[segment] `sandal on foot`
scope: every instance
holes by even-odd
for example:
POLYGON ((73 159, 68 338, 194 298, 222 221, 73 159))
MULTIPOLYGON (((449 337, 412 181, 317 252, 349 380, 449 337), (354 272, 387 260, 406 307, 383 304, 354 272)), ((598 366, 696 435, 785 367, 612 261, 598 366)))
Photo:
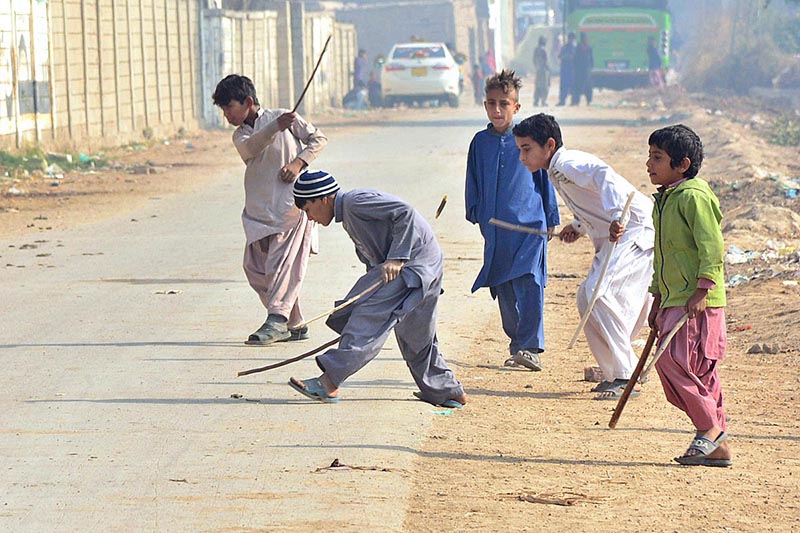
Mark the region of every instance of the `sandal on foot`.
POLYGON ((599 383, 594 387, 590 389, 590 392, 602 392, 609 389, 609 388, 613 387, 613 382, 606 381, 602 381, 599 383))
POLYGON ((420 400, 435 406, 446 407, 444 408, 461 409, 464 405, 453 399, 446 400, 439 404, 436 404, 428 400, 423 397, 421 392, 417 391, 413 392, 413 394, 416 398, 420 400))
POLYGON ((278 342, 289 342, 306 340, 310 338, 308 331, 308 326, 303 327, 298 329, 289 329, 290 337, 281 340, 278 342))
POLYGON ((513 356, 513 360, 518 364, 533 371, 541 371, 543 368, 539 354, 526 350, 520 350, 513 356))
MULTIPOLYGON (((628 380, 618 379, 608 383, 607 388, 597 391, 600 393, 595 396, 594 400, 618 400, 621 398, 628 383, 628 380)), ((634 398, 640 396, 640 391, 634 389, 628 398, 634 398)))
POLYGON ((281 323, 273 320, 267 319, 267 321, 256 331, 248 337, 244 344, 263 346, 276 342, 288 340, 292 335, 287 328, 285 323, 281 323))
POLYGON ((513 356, 512 356, 505 360, 503 367, 507 367, 512 368, 516 368, 520 366, 515 361, 513 356))
POLYGON ((723 432, 713 441, 705 437, 697 437, 693 440, 686 453, 696 450, 696 454, 675 457, 674 461, 684 465, 695 466, 729 466, 733 463, 729 460, 708 458, 707 456, 714 452, 723 441, 727 439, 727 434, 723 432))
POLYGON ((339 398, 330 396, 327 391, 318 378, 311 378, 300 381, 292 377, 289 381, 289 385, 298 392, 309 398, 325 403, 332 403, 339 402, 339 398))

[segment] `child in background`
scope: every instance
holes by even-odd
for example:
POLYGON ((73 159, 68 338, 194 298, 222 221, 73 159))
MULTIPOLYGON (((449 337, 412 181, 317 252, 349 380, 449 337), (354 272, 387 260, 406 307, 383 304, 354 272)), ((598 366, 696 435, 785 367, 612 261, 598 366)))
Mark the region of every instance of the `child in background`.
POLYGON ((722 216, 718 200, 708 184, 697 176, 703 160, 703 146, 697 135, 683 124, 656 130, 649 138, 647 169, 651 182, 658 187, 654 212, 656 235, 655 267, 650 291, 656 298, 648 320, 663 339, 687 312, 689 319, 678 331, 656 364, 667 400, 686 413, 696 428, 696 435, 686 452, 673 460, 681 464, 723 467, 730 466, 732 454, 727 441, 726 420, 718 368, 726 353, 726 326, 724 310, 726 299, 724 284, 724 246, 720 223, 722 216))
POLYGON ((646 290, 652 278, 652 261, 654 232, 651 215, 653 203, 602 160, 588 153, 564 148, 560 128, 554 117, 541 113, 524 120, 513 129, 523 164, 531 171, 547 169, 551 181, 574 215, 574 221, 562 229, 559 236, 564 243, 572 243, 586 233, 594 243, 595 255, 586 280, 579 287, 577 297, 578 310, 581 316, 585 315, 589 301, 597 285, 610 241, 617 242, 595 303, 584 328, 587 343, 602 372, 604 380, 592 390, 598 400, 616 400, 621 396, 638 361, 631 344, 647 318, 651 302, 646 290), (628 197, 633 191, 635 196, 630 209, 630 218, 623 236, 611 235, 611 227, 621 227, 618 222, 628 197))
POLYGON ((278 341, 308 339, 307 328, 292 329, 304 321, 299 304, 299 295, 317 229, 294 204, 292 185, 298 174, 315 159, 327 143, 327 138, 314 126, 295 113, 282 109, 271 110, 260 107, 252 81, 248 77, 232 74, 220 81, 213 95, 213 102, 223 110, 226 120, 237 129, 233 132, 233 143, 246 165, 244 184, 245 188, 245 205, 242 216, 246 239, 243 266, 248 282, 257 293, 267 311, 267 319, 259 329, 249 336, 246 344, 265 345, 278 341))
POLYGON ((544 349, 544 326, 543 315, 547 237, 502 229, 490 224, 489 220, 493 218, 543 231, 551 230, 560 223, 556 195, 544 169, 529 171, 520 161, 519 152, 512 133, 514 116, 520 108, 518 98, 521 81, 513 71, 505 70, 486 79, 486 98, 484 106, 491 124, 475 135, 470 145, 467 165, 466 188, 466 220, 478 225, 484 238, 484 263, 472 288, 473 293, 481 287, 488 287, 492 297, 498 300, 503 328, 510 340, 509 349, 510 357, 505 362, 506 367, 520 365, 536 372, 542 369, 540 354, 544 349))

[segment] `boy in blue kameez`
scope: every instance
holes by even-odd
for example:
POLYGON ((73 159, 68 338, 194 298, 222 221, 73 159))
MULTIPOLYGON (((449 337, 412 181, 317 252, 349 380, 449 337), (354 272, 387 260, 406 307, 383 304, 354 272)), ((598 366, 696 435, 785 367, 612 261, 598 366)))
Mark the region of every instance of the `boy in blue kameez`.
POLYGON ((504 70, 486 80, 484 106, 491 124, 474 136, 469 149, 466 180, 466 219, 479 225, 484 239, 484 263, 472 288, 472 292, 486 286, 499 305, 503 329, 510 340, 509 349, 510 356, 505 362, 506 366, 523 366, 536 372, 543 369, 539 353, 544 351, 543 307, 546 276, 546 236, 505 230, 488 223, 493 218, 545 232, 560 224, 556 195, 544 169, 531 173, 521 162, 513 133, 513 118, 520 108, 518 97, 521 82, 514 71, 504 70))

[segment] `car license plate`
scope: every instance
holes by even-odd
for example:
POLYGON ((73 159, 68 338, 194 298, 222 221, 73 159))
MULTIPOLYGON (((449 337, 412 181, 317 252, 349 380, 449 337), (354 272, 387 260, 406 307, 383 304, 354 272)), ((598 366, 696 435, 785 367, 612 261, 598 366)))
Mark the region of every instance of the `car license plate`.
POLYGON ((416 77, 426 76, 427 74, 427 67, 415 67, 417 68, 412 68, 411 71, 412 76, 418 76, 416 77))
POLYGON ((629 66, 629 61, 620 60, 618 61, 607 61, 606 64, 608 69, 613 70, 626 70, 629 66))

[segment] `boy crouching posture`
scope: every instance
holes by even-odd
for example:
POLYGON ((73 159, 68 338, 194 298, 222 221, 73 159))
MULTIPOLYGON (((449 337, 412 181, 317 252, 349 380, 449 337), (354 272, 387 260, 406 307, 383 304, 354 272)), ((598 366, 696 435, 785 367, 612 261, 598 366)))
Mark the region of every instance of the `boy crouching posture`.
POLYGON ((649 318, 651 327, 655 327, 663 339, 687 313, 689 319, 678 331, 655 365, 668 401, 686 413, 696 428, 696 435, 686 452, 673 460, 682 464, 723 467, 731 466, 732 454, 727 442, 725 410, 718 368, 726 353, 726 326, 724 310, 726 299, 724 284, 724 246, 720 223, 722 215, 717 197, 706 182, 696 176, 702 164, 703 148, 699 137, 687 126, 677 125, 657 130, 650 135, 647 169, 651 182, 656 186, 654 216, 656 235, 653 281, 650 290, 655 299, 649 318))
POLYGON ((638 361, 631 344, 646 321, 651 301, 646 289, 652 278, 652 265, 654 230, 651 216, 652 202, 606 163, 594 155, 576 150, 568 150, 563 145, 560 127, 554 117, 541 113, 524 120, 513 129, 521 160, 530 171, 545 168, 554 186, 576 219, 560 231, 559 238, 566 243, 573 243, 583 234, 587 234, 594 244, 595 256, 586 279, 578 288, 577 303, 579 312, 583 317, 598 283, 609 241, 618 242, 607 269, 595 304, 584 327, 587 343, 605 378, 593 391, 599 400, 616 400, 621 396, 638 361), (630 219, 624 228, 619 221, 627 199, 632 192, 636 194, 630 208, 630 219), (619 234, 612 235, 612 228, 620 228, 619 234))
POLYGON ((338 402, 339 385, 376 357, 393 328, 402 355, 420 391, 414 395, 431 404, 458 408, 467 402, 464 389, 447 365, 439 351, 436 333, 436 310, 442 284, 443 268, 443 254, 431 227, 411 206, 394 196, 374 190, 360 189, 342 192, 334 177, 323 171, 307 172, 300 175, 293 187, 296 205, 305 212, 309 219, 327 227, 333 221, 340 222, 354 243, 357 256, 367 266, 368 272, 358 280, 344 300, 350 299, 381 279, 383 283, 376 290, 328 317, 327 325, 342 335, 338 348, 330 349, 315 359, 323 374, 318 378, 299 380, 291 377, 290 385, 305 396, 323 402, 338 402))

